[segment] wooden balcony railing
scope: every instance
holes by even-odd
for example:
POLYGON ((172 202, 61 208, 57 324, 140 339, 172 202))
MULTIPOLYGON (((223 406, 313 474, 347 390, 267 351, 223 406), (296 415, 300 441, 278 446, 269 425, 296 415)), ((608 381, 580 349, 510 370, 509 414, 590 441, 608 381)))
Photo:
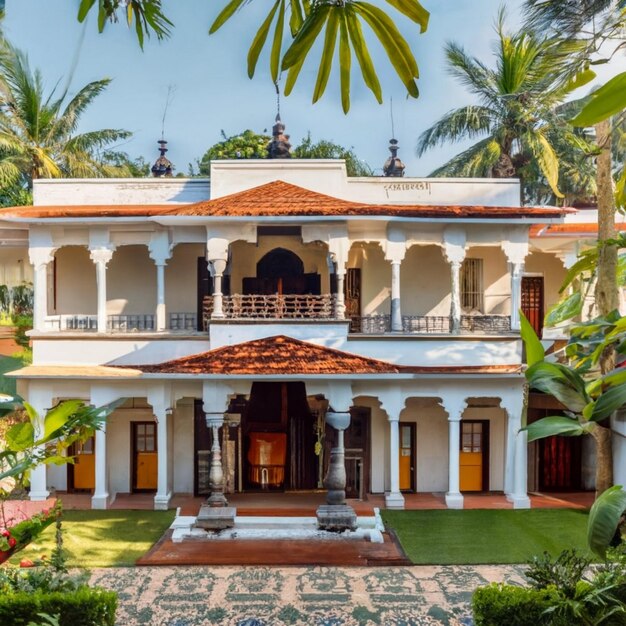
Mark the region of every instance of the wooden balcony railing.
MULTIPOLYGON (((330 294, 315 295, 279 294, 264 295, 256 294, 236 294, 229 296, 223 296, 223 312, 226 319, 333 319, 335 296, 330 294)), ((203 318, 206 327, 211 317, 213 306, 213 298, 209 296, 204 298, 203 305, 203 318)))

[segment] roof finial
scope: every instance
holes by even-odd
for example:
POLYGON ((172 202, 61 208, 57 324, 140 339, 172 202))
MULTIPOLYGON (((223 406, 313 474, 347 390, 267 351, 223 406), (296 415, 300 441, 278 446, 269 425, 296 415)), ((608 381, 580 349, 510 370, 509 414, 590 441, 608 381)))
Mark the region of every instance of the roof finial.
POLYGON ((277 112, 272 132, 273 138, 267 148, 268 154, 268 158, 273 159, 278 159, 291 158, 290 150, 291 146, 289 142, 289 135, 284 133, 285 126, 282 122, 280 115, 280 92, 278 82, 274 82, 277 96, 277 112))
POLYGON ((166 158, 165 154, 168 150, 166 146, 168 142, 164 139, 158 140, 160 154, 151 169, 151 171, 154 177, 172 177, 174 168, 171 162, 166 158))
POLYGON ((384 176, 389 177, 403 177, 404 175, 405 166, 397 154, 399 147, 398 142, 395 138, 392 97, 390 100, 390 110, 391 124, 392 138, 390 142, 389 148, 391 155, 386 161, 383 167, 384 176))

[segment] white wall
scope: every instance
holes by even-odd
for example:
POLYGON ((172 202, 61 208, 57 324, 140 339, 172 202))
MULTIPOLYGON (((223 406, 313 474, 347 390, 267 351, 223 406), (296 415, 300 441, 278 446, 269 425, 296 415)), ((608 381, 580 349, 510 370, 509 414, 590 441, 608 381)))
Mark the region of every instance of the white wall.
POLYGON ((6 285, 10 288, 25 282, 32 282, 33 278, 33 271, 29 260, 27 248, 0 247, 0 285, 6 285))
POLYGON ((149 255, 147 246, 137 245, 126 245, 117 248, 107 268, 107 315, 136 314, 154 314, 156 309, 156 267, 149 255))
POLYGON ((59 249, 55 254, 56 276, 56 308, 54 302, 49 302, 48 312, 58 314, 77 314, 84 315, 97 313, 97 292, 95 264, 90 260, 88 248, 81 246, 67 246, 59 249))
POLYGON ((168 313, 193 313, 197 311, 197 258, 206 256, 206 247, 202 244, 179 244, 174 247, 172 257, 168 260, 165 270, 165 288, 166 308, 168 313))

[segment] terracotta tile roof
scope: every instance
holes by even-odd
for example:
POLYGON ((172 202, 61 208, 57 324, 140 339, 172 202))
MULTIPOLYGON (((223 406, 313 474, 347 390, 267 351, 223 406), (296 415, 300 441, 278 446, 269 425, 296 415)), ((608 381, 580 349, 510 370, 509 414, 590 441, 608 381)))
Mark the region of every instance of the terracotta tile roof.
POLYGON ((470 205, 402 205, 361 203, 344 200, 303 188, 280 180, 276 181, 223 197, 185 205, 87 205, 65 206, 31 206, 11 207, 0 210, 0 218, 67 218, 181 216, 388 216, 415 218, 538 218, 557 218, 572 210, 552 207, 517 207, 470 205))
MULTIPOLYGON (((544 225, 537 224, 532 226, 530 230, 530 237, 540 238, 559 237, 575 237, 583 235, 597 236, 598 226, 597 222, 591 222, 587 223, 568 223, 544 225)), ((626 231, 626 223, 616 223, 616 231, 626 231)))
POLYGON ((491 217, 500 218, 523 217, 560 217, 572 210, 550 207, 518 207, 445 205, 403 205, 359 203, 336 198, 279 180, 240 192, 222 197, 172 209, 169 215, 192 216, 331 216, 337 215, 356 216, 376 215, 408 217, 441 218, 461 217, 478 218, 491 217))
POLYGON ((217 348, 207 352, 153 365, 130 366, 147 373, 257 375, 306 374, 347 374, 400 373, 400 368, 390 363, 374 359, 368 358, 280 335, 217 348))
POLYGON ((484 365, 479 366, 400 366, 402 373, 425 374, 462 374, 466 375, 477 374, 517 374, 522 372, 522 365, 484 365))
POLYGON ((86 205, 64 206, 22 206, 0 209, 0 219, 7 218, 74 218, 97 217, 143 217, 160 215, 169 213, 172 209, 171 203, 164 205, 86 205))

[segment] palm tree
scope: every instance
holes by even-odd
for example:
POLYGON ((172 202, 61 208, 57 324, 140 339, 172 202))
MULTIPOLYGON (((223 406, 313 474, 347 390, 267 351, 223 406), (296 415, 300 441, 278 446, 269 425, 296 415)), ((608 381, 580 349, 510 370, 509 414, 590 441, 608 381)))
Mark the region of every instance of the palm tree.
POLYGON ((78 91, 76 95, 67 101, 67 89, 57 97, 55 88, 47 96, 44 92, 43 80, 39 70, 31 71, 26 54, 12 47, 5 39, 0 50, 0 187, 6 187, 22 183, 25 187, 32 188, 32 181, 38 178, 69 177, 95 177, 119 175, 127 175, 125 169, 103 163, 99 158, 99 152, 112 144, 131 135, 127 130, 105 129, 81 133, 76 132, 81 115, 94 100, 111 82, 107 79, 91 82, 78 91))
POLYGON ((494 50, 496 67, 490 68, 478 59, 470 56, 456 43, 447 43, 446 50, 449 72, 467 87, 478 98, 478 104, 466 106, 450 111, 418 138, 417 155, 422 156, 427 150, 450 141, 481 138, 478 142, 433 172, 433 176, 506 177, 519 177, 531 161, 535 162, 555 196, 563 197, 558 188, 559 167, 555 144, 564 143, 577 150, 586 144, 585 136, 575 132, 558 113, 558 108, 574 87, 570 78, 575 73, 567 57, 577 46, 576 42, 567 42, 554 38, 546 38, 531 32, 523 31, 511 34, 505 31, 504 22, 505 15, 501 10, 496 27, 498 38, 494 50))

